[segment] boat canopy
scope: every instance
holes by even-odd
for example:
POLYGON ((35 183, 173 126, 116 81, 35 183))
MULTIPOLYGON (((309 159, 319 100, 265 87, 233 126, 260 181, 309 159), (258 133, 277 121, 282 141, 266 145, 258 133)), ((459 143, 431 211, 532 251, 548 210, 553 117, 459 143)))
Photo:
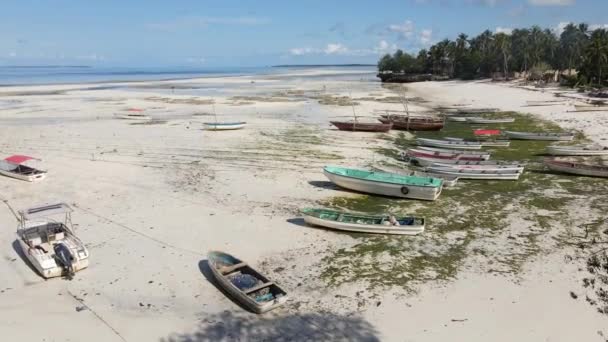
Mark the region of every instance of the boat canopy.
POLYGON ((29 220, 38 218, 47 217, 52 215, 63 214, 67 214, 72 212, 73 210, 70 206, 65 203, 58 203, 54 204, 46 205, 34 207, 19 211, 22 220, 29 220))
POLYGON ((500 135, 500 130, 479 129, 478 129, 476 130, 474 130, 474 135, 500 135))
POLYGON ((38 158, 36 158, 23 155, 14 155, 3 159, 6 161, 15 164, 19 165, 29 160, 33 160, 38 158))

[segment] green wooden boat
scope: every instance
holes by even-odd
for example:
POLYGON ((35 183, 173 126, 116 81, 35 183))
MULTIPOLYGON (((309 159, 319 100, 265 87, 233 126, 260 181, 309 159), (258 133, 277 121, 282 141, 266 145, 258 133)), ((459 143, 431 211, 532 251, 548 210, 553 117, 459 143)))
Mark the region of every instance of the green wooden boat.
POLYGON ((329 180, 341 187, 362 192, 387 196, 416 199, 429 200, 434 200, 438 198, 443 188, 443 179, 428 177, 409 176, 392 173, 353 169, 333 166, 325 166, 324 173, 329 180))
POLYGON ((418 234, 423 232, 425 228, 425 218, 409 216, 403 217, 395 217, 392 222, 390 215, 366 215, 325 209, 311 208, 306 208, 301 210, 305 221, 309 224, 333 229, 356 232, 366 233, 389 234, 412 235, 418 234))

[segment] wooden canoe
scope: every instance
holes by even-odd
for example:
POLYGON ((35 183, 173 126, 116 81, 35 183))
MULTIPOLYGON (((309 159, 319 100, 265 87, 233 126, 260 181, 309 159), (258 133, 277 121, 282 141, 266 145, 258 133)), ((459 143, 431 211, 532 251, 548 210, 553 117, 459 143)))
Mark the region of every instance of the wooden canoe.
POLYGON ((256 313, 263 313, 276 308, 284 304, 288 298, 287 293, 276 284, 265 277, 251 267, 246 263, 229 254, 218 251, 212 251, 208 253, 208 260, 209 266, 219 286, 226 290, 232 297, 248 309, 256 313))
POLYGON ((587 156, 608 155, 608 147, 601 146, 597 145, 571 145, 569 146, 565 145, 561 146, 557 145, 553 145, 546 148, 547 153, 552 155, 573 156, 587 156))
POLYGON ((381 122, 385 124, 393 124, 392 128, 397 130, 420 131, 439 131, 444 127, 444 123, 442 119, 412 119, 414 118, 406 119, 398 119, 393 116, 384 117, 384 116, 378 119, 381 122))
POLYGON ((447 165, 462 166, 477 166, 484 167, 495 168, 499 166, 514 166, 512 165, 523 166, 520 164, 514 164, 509 162, 499 161, 492 161, 488 160, 476 161, 457 159, 444 159, 423 157, 411 156, 408 161, 413 165, 418 166, 447 165))
POLYGON ((392 123, 384 124, 386 123, 370 123, 366 122, 346 121, 348 122, 342 121, 331 121, 329 122, 340 130, 345 131, 351 131, 374 132, 387 132, 393 127, 392 123))
POLYGON ((470 155, 480 156, 484 158, 485 159, 489 159, 491 153, 487 151, 464 150, 439 148, 426 146, 416 146, 416 149, 421 150, 423 150, 435 152, 452 153, 470 155))
POLYGON ((565 133, 543 132, 523 132, 507 131, 503 131, 503 133, 512 139, 525 140, 531 140, 554 141, 570 141, 574 139, 574 133, 565 133))
POLYGON ((426 167, 427 171, 449 175, 458 177, 462 179, 490 180, 518 180, 522 173, 518 172, 514 172, 509 170, 485 170, 463 169, 457 169, 449 167, 436 166, 426 167))
POLYGON ((563 161, 552 159, 547 159, 543 162, 550 170, 565 173, 584 176, 597 177, 608 178, 608 166, 587 164, 575 162, 563 161))
POLYGON ((410 148, 405 152, 405 156, 412 157, 432 158, 434 159, 453 160, 476 161, 488 160, 490 156, 489 154, 483 155, 475 154, 471 154, 465 153, 460 151, 451 153, 449 152, 435 151, 431 151, 420 149, 416 149, 410 148))
POLYGON ((485 138, 477 139, 467 139, 450 137, 446 137, 445 140, 452 141, 456 141, 469 142, 478 143, 482 145, 482 147, 508 147, 510 146, 510 142, 509 140, 505 140, 483 139, 485 138))
POLYGON ((423 177, 407 176, 391 173, 362 170, 331 166, 324 167, 324 175, 331 181, 340 187, 361 192, 393 197, 426 200, 432 201, 437 199, 441 193, 443 186, 443 180, 436 178, 429 178, 423 177))
POLYGON ((414 235, 422 233, 425 228, 425 218, 408 216, 395 218, 398 225, 391 224, 389 220, 389 215, 365 215, 324 209, 306 208, 300 211, 306 223, 313 225, 339 230, 363 233, 410 235, 414 235))
POLYGON ((436 139, 420 138, 415 139, 419 145, 435 147, 451 149, 459 149, 474 150, 478 150, 482 148, 482 144, 471 142, 460 141, 440 140, 436 139))

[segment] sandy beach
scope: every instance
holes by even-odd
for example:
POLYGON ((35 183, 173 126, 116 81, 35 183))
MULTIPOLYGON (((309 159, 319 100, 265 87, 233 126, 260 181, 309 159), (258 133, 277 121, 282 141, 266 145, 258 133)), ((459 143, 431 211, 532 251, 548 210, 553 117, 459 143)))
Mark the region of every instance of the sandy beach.
MULTIPOLYGON (((608 341, 608 316, 598 313, 599 304, 590 305, 586 297, 595 300, 593 289, 584 287, 586 250, 576 247, 589 222, 599 237, 607 228, 608 180, 557 176, 533 171, 517 183, 491 185, 489 194, 483 182, 466 182, 443 194, 436 203, 370 197, 337 188, 321 173, 324 165, 365 167, 394 162, 393 156, 413 135, 396 131, 385 134, 337 131, 328 121, 352 119, 351 96, 360 119, 374 121, 380 111, 401 110, 400 87, 383 86, 370 72, 326 68, 289 71, 267 75, 219 77, 166 81, 0 87, 0 151, 3 157, 19 153, 42 159, 39 165, 50 172, 44 181, 32 184, 0 176, 0 244, 0 332, 14 340, 33 341, 419 341, 608 341), (77 233, 91 251, 91 265, 70 280, 42 278, 26 262, 15 239, 17 221, 14 212, 31 206, 60 201, 73 205, 77 233), (286 306, 263 315, 248 313, 215 286, 205 264, 207 251, 224 250, 248 262, 287 289, 291 300, 286 306), (352 210, 425 214, 429 223, 425 232, 416 237, 349 234, 305 226, 297 210, 313 206, 328 206, 352 210), (204 130, 202 122, 247 121, 245 130, 219 132, 204 130), (121 120, 114 117, 130 108, 143 108, 151 121, 121 120)), ((466 104, 520 113, 522 118, 583 134, 586 139, 608 146, 608 112, 571 112, 578 94, 560 89, 537 89, 506 83, 449 81, 408 84, 405 89, 411 110, 425 111, 441 105, 466 104), (528 101, 555 100, 558 92, 566 102, 549 106, 528 106, 528 101)))

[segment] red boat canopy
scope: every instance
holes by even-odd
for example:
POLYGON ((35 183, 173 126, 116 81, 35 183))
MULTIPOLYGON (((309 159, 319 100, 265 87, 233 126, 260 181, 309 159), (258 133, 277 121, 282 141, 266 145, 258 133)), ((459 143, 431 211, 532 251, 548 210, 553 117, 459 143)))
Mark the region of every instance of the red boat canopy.
POLYGON ((37 158, 21 155, 14 155, 3 159, 6 161, 15 164, 21 164, 29 160, 32 160, 37 158))
POLYGON ((474 130, 474 135, 478 136, 479 135, 499 135, 501 134, 500 130, 494 130, 480 129, 476 129, 478 130, 474 130))

